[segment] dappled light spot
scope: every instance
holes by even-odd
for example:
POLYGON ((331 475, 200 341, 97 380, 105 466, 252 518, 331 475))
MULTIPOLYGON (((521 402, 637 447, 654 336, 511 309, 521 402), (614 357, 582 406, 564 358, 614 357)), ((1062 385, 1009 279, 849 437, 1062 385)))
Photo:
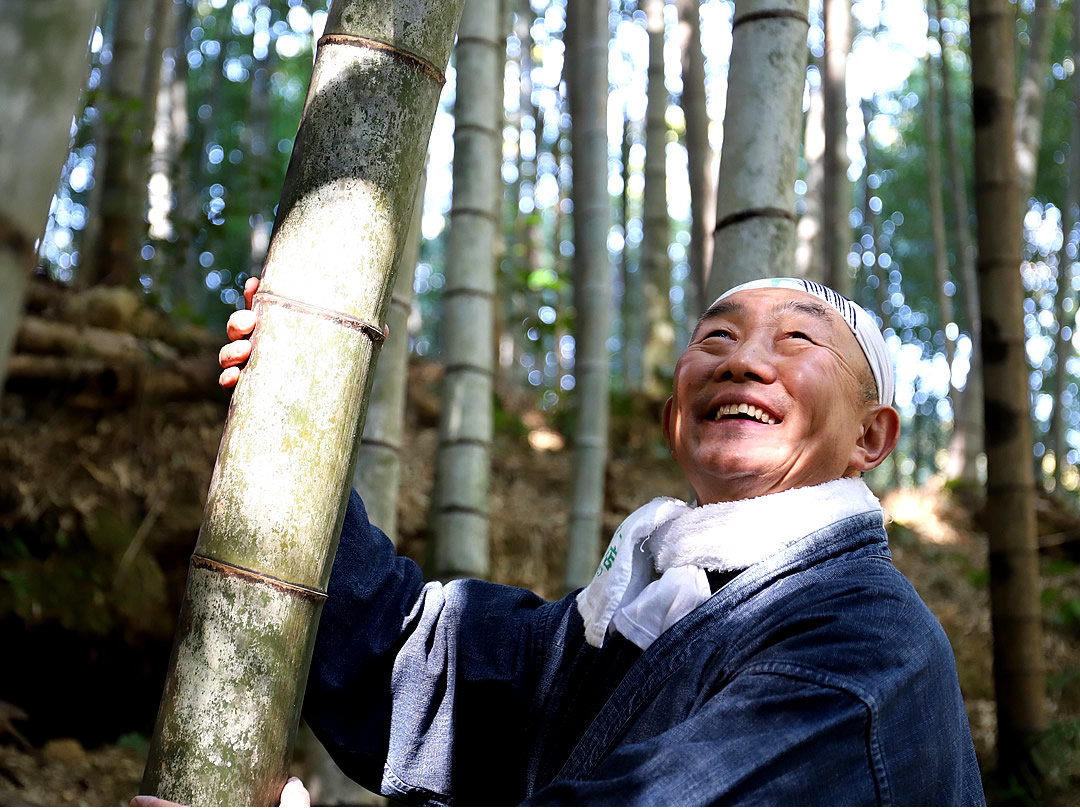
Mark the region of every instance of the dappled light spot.
POLYGON ((529 431, 528 440, 531 447, 535 450, 543 452, 552 451, 559 451, 565 449, 565 440, 563 436, 557 432, 548 428, 540 428, 529 431))
POLYGON ((882 499, 882 504, 892 521, 914 532, 921 541, 937 545, 962 545, 969 542, 969 536, 958 528, 952 515, 956 508, 949 500, 949 495, 937 487, 924 489, 897 489, 886 494, 882 499))

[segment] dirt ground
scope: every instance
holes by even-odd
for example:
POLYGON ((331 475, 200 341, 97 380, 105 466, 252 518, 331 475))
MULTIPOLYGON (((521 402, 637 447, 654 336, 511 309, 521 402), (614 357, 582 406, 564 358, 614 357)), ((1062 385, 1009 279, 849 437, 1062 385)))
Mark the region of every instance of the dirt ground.
MULTIPOLYGON (((0 587, 0 627, 24 646, 46 628, 91 650, 81 661, 104 662, 95 640, 112 639, 120 649, 143 650, 149 659, 167 648, 224 418, 224 401, 137 405, 105 413, 67 408, 62 398, 44 400, 8 395, 0 405, 0 587)), ((109 719, 133 692, 118 675, 115 692, 96 684, 93 698, 82 697, 76 712, 51 712, 28 691, 43 668, 37 647, 19 652, 3 666, 25 669, 26 677, 0 678, 0 805, 124 805, 137 791, 152 715, 141 709, 126 727, 101 726, 94 711, 109 719)), ((941 620, 953 645, 980 761, 986 770, 993 764, 995 731, 986 542, 977 525, 978 507, 966 508, 939 485, 917 490, 897 490, 884 494, 895 561, 941 620)), ((494 446, 491 503, 493 580, 531 588, 550 598, 560 596, 572 454, 550 419, 530 407, 529 398, 505 395, 494 446)), ((1051 734, 1042 752, 1048 779, 1040 804, 1080 805, 1080 555, 1074 545, 1050 548, 1041 561, 1051 734)), ((656 421, 658 405, 637 403, 614 415, 604 530, 609 535, 627 513, 656 494, 686 496, 685 485, 664 449, 656 421)), ((426 518, 436 442, 437 368, 415 364, 410 375, 410 404, 399 509, 402 552, 422 562, 427 544, 426 518)), ((160 687, 160 661, 143 672, 151 702, 160 687)), ((999 792, 991 796, 1005 803, 1022 798, 999 792)))

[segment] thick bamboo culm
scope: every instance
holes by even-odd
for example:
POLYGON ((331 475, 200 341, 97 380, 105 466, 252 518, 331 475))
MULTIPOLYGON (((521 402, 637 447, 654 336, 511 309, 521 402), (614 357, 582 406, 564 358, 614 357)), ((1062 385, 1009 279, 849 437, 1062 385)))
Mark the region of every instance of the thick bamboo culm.
POLYGON ((308 95, 283 189, 260 290, 254 304, 258 323, 249 364, 235 390, 210 487, 141 792, 193 805, 276 805, 285 781, 320 611, 339 534, 398 255, 403 247, 462 0, 387 3, 380 0, 334 0, 318 50, 308 95))
POLYGON ((799 136, 802 131, 802 102, 807 58, 808 0, 737 0, 734 13, 725 127, 718 182, 713 264, 704 301, 711 301, 731 286, 768 275, 785 275, 794 262, 796 216, 794 210, 799 136))

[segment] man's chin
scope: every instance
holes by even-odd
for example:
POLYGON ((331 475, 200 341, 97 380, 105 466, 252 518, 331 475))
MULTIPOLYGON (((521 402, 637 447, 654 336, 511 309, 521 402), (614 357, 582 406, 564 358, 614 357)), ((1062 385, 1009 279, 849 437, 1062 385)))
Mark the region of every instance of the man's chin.
POLYGON ((783 476, 777 476, 775 469, 764 465, 749 464, 746 459, 734 459, 723 465, 717 464, 708 467, 713 470, 723 470, 722 474, 709 475, 705 480, 688 476, 698 498, 700 504, 741 500, 781 491, 790 487, 784 486, 783 476))

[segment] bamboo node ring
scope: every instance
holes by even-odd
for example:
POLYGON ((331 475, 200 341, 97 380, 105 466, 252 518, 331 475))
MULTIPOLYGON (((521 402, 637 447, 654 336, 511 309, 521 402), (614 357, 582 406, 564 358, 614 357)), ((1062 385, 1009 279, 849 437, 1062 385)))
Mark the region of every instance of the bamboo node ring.
POLYGON ((267 291, 259 291, 253 297, 253 305, 256 300, 265 300, 270 303, 282 306, 286 308, 331 320, 347 328, 364 332, 373 342, 381 344, 386 339, 386 332, 384 328, 359 318, 336 310, 302 302, 288 297, 267 291))
POLYGON ((744 23, 770 19, 792 19, 802 23, 809 27, 809 20, 807 15, 797 11, 785 9, 774 9, 757 12, 753 12, 740 16, 733 20, 732 29, 733 29, 744 23))
POLYGON ((400 60, 418 68, 441 86, 445 83, 444 73, 432 63, 418 55, 398 48, 389 43, 379 40, 361 36, 338 33, 333 33, 322 36, 318 41, 318 45, 329 44, 345 45, 383 51, 400 60))
POLYGON ((247 568, 228 563, 194 552, 191 557, 192 567, 207 569, 231 577, 263 584, 292 595, 296 595, 309 601, 324 602, 327 598, 326 592, 319 589, 291 582, 247 568))
POLYGON ((719 231, 729 226, 751 219, 760 217, 777 218, 796 222, 797 218, 793 212, 777 207, 763 207, 742 210, 731 214, 719 220, 715 225, 714 232, 719 231))

